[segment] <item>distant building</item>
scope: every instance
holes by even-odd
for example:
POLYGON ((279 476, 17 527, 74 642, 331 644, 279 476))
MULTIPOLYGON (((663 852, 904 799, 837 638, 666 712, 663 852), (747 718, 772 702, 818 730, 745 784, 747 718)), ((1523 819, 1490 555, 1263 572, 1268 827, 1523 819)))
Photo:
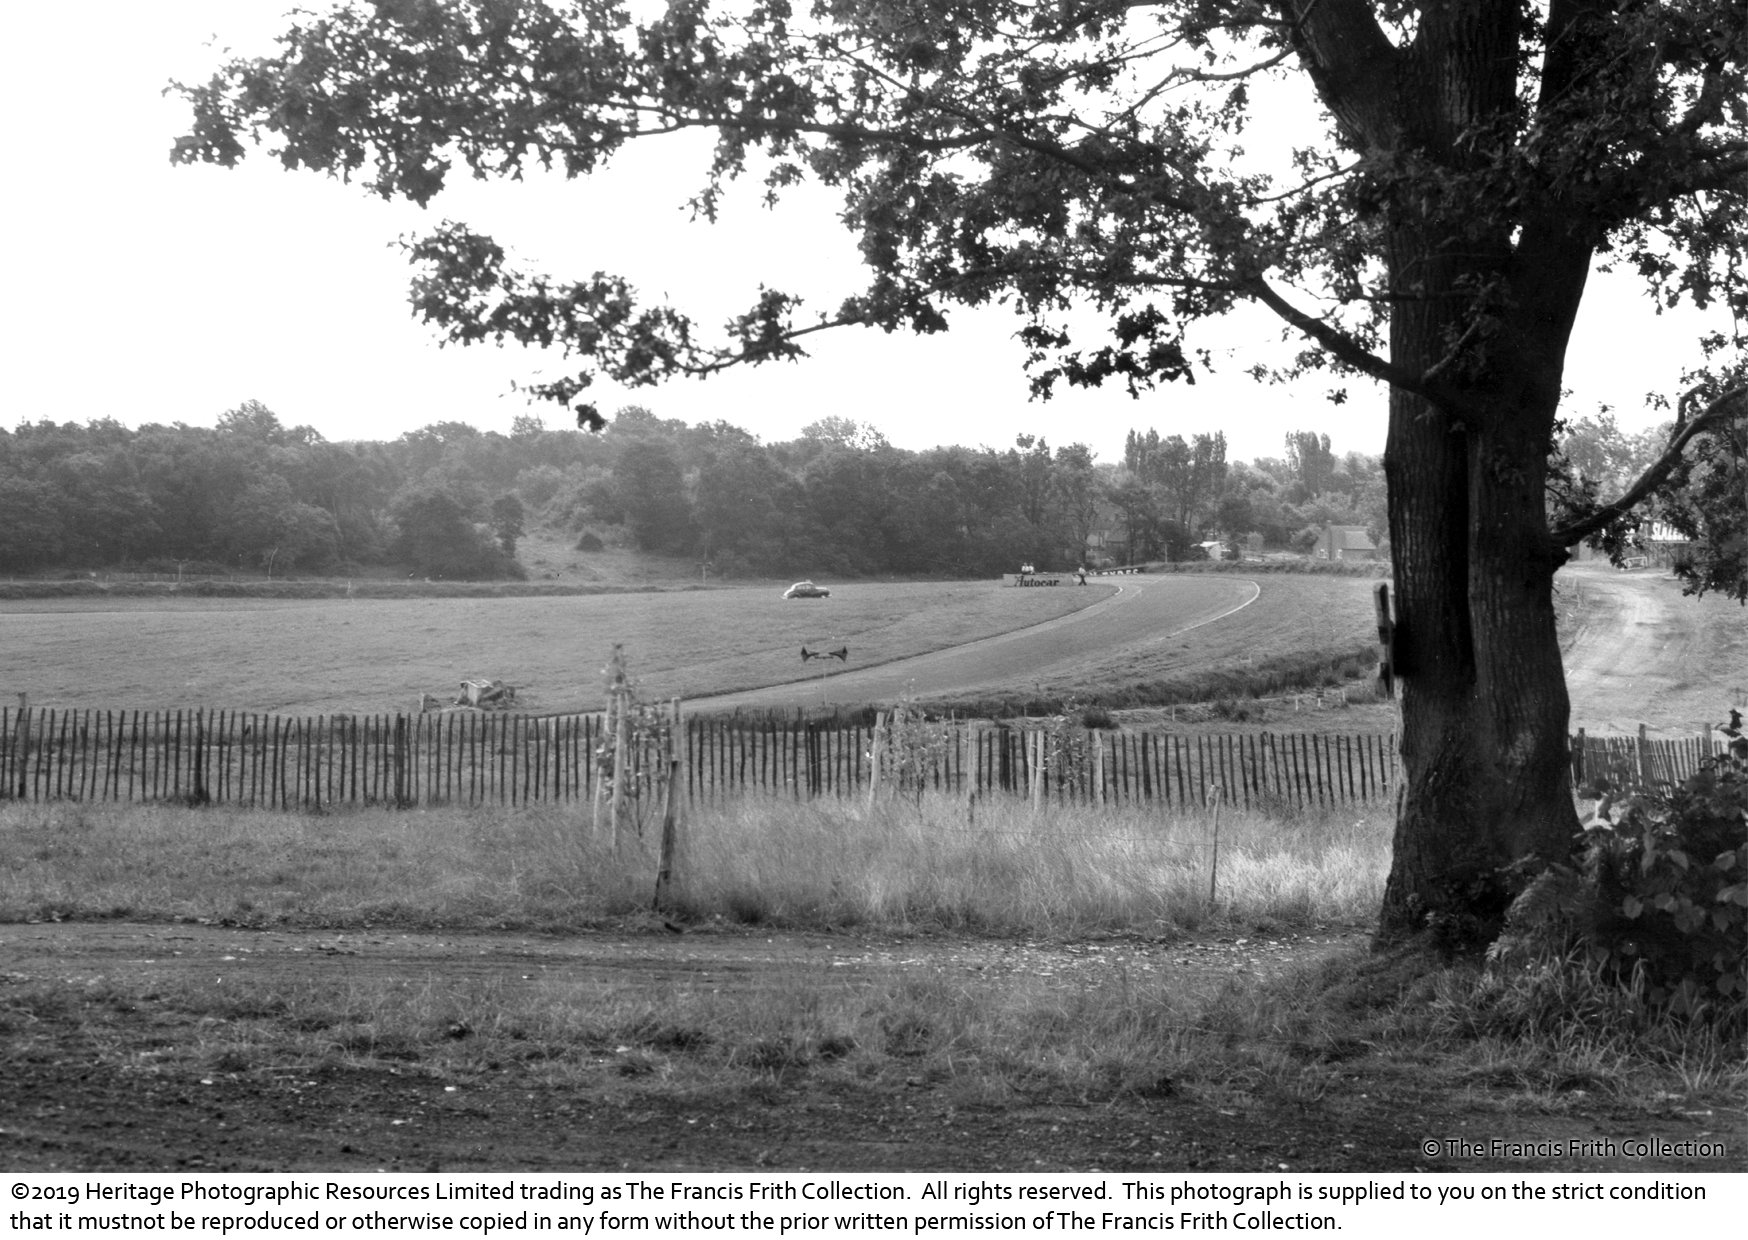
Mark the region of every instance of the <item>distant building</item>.
POLYGON ((1687 536, 1667 523, 1654 520, 1641 529, 1638 540, 1645 549, 1650 563, 1662 567, 1670 567, 1691 561, 1693 543, 1687 536))
POLYGON ((1377 559, 1378 550, 1364 527, 1327 525, 1313 553, 1316 558, 1334 561, 1364 561, 1377 559))
POLYGON ((1114 509, 1101 505, 1098 522, 1088 536, 1084 556, 1087 564, 1100 567, 1129 564, 1128 534, 1122 528, 1120 517, 1114 509))

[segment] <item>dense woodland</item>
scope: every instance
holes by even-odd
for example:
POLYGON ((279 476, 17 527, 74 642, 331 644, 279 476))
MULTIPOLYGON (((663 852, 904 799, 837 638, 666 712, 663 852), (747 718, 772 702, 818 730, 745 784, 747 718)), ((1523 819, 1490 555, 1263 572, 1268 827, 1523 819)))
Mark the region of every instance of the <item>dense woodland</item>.
MULTIPOLYGON (((1105 559, 1182 559, 1209 537, 1307 551, 1324 521, 1362 526, 1385 541, 1384 481, 1377 457, 1333 454, 1328 436, 1306 431, 1287 437, 1282 457, 1228 462, 1224 435, 1129 432, 1121 462, 1100 462, 1084 443, 1051 446, 1042 436, 1020 435, 1011 447, 899 449, 870 426, 827 416, 791 442, 768 443, 724 421, 695 426, 625 407, 600 434, 548 429, 535 417, 518 417, 509 436, 443 421, 386 442, 329 443, 307 426, 286 427, 266 406, 250 401, 224 414, 215 426, 27 423, 0 435, 0 572, 130 569, 287 575, 398 571, 445 578, 520 577, 515 544, 528 528, 550 528, 585 548, 618 545, 709 561, 717 574, 999 574, 1028 559, 1044 568, 1070 568, 1083 559, 1089 536, 1100 535, 1105 559)), ((1578 424, 1566 438, 1573 469, 1603 480, 1630 473, 1657 437, 1628 438, 1605 416, 1578 424)))

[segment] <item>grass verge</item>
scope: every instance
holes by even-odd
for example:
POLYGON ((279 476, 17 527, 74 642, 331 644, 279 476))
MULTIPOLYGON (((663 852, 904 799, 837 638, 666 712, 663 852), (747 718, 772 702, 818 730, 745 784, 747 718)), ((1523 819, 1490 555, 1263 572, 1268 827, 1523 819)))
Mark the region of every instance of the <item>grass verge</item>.
MULTIPOLYGON (((1338 653, 1316 650, 1291 652, 1248 662, 1179 672, 1138 680, 1101 683, 1097 679, 1071 690, 1014 691, 933 699, 921 704, 930 715, 981 718, 1054 715, 1085 706, 1125 709, 1263 698, 1282 694, 1355 684, 1375 675, 1378 663, 1377 647, 1373 644, 1338 653)), ((1364 694, 1376 698, 1376 693, 1367 684, 1364 694)))
MULTIPOLYGON (((1364 919, 1378 905, 1387 868, 1389 827, 1385 814, 1304 816, 1285 821, 1228 809, 1221 816, 1217 877, 1212 820, 1121 809, 1052 808, 1036 815, 1023 802, 931 796, 915 802, 799 802, 755 798, 695 812, 684 828, 672 905, 682 919, 814 929, 940 930, 1008 935, 1074 936, 1096 930, 1173 934, 1224 921, 1291 925, 1364 919)), ((249 925, 566 930, 601 923, 648 907, 654 866, 647 849, 591 837, 584 810, 363 810, 316 816, 215 808, 112 808, 55 803, 0 808, 0 920, 104 918, 189 919, 249 925)))

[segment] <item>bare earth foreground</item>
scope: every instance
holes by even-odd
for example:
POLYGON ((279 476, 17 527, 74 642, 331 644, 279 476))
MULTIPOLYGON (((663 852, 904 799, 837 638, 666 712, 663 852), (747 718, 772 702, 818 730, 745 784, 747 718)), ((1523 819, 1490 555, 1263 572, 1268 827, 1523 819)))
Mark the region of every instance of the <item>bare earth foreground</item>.
POLYGON ((164 1061, 169 1046, 199 1038, 186 1016, 158 1006, 156 990, 243 980, 286 987, 340 973, 363 985, 496 979, 511 985, 553 980, 758 990, 776 976, 804 974, 819 988, 865 989, 916 978, 942 979, 969 989, 998 986, 1020 971, 1072 990, 1120 970, 1194 982, 1263 974, 1364 943, 1359 927, 1331 927, 1315 934, 1160 944, 1127 938, 1077 944, 744 933, 536 938, 504 934, 294 933, 191 925, 31 924, 0 929, 0 1013, 8 1016, 0 1122, 0 1162, 12 1170, 790 1170, 1281 1170, 1744 1170, 1741 1113, 1618 1110, 1579 1091, 1555 1112, 1513 1107, 1514 1080, 1479 1080, 1460 1093, 1429 1085, 1412 1064, 1376 1061, 1355 1045, 1340 1093, 1295 1097, 1177 1088, 1171 1080, 1097 1103, 1058 1098, 977 1106, 930 1076, 829 1085, 808 1074, 774 1073, 749 1089, 636 1089, 638 1069, 623 1047, 600 1047, 588 1071, 557 1080, 537 1063, 490 1063, 463 1077, 426 1070, 413 1055, 397 1066, 262 1067, 192 1070, 164 1061), (1425 1140, 1493 1140, 1725 1141, 1727 1159, 1613 1156, 1573 1158, 1426 1157, 1425 1140), (56 980, 73 992, 119 977, 141 994, 106 1026, 17 1019, 8 991, 56 980))

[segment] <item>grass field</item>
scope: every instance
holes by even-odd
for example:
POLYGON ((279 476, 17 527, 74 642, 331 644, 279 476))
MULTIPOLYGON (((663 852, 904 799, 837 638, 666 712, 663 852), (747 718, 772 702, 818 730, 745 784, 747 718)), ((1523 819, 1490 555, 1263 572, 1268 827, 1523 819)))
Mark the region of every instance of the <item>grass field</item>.
MULTIPOLYGON (((538 713, 598 708, 602 670, 614 642, 622 642, 642 691, 650 697, 697 697, 807 678, 798 649, 850 646, 852 667, 867 667, 1039 623, 1108 597, 1111 585, 1068 590, 1004 590, 994 583, 863 583, 837 584, 829 601, 784 601, 774 586, 574 597, 308 600, 200 599, 13 600, 0 603, 0 682, 38 706, 149 709, 202 707, 311 714, 412 709, 423 692, 449 693, 463 677, 495 677, 520 687, 519 704, 538 713)), ((1368 639, 1370 581, 1342 576, 1270 574, 1255 605, 1191 632, 1112 650, 1096 649, 1042 680, 1016 667, 1015 692, 1124 704, 1197 700, 1314 685, 1277 676, 1277 667, 1363 649, 1368 639)))
POLYGON ((452 692, 462 677, 495 677, 520 687, 519 704, 532 711, 557 712, 600 708, 603 667, 615 642, 624 643, 633 676, 648 696, 697 696, 803 678, 799 647, 848 647, 861 667, 949 646, 1051 619, 1108 596, 1109 589, 1017 591, 978 583, 855 583, 835 588, 829 600, 786 601, 771 586, 625 595, 521 599, 321 600, 31 600, 0 603, 0 683, 42 707, 156 708, 197 707, 312 713, 416 709, 421 692, 452 692))

